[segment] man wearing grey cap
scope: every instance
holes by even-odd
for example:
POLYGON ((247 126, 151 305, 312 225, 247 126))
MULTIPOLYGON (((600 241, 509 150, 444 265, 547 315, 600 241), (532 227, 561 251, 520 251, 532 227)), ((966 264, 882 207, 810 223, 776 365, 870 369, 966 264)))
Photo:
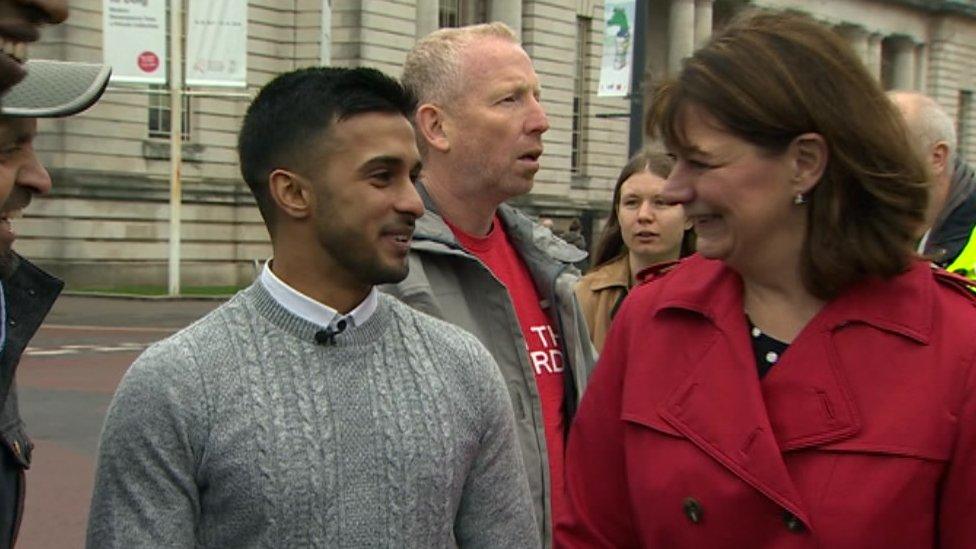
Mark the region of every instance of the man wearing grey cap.
MULTIPOLYGON (((67 116, 88 108, 99 98, 107 85, 110 69, 102 65, 45 61, 25 62, 27 76, 0 99, 0 548, 13 547, 23 508, 25 469, 29 467, 32 444, 26 434, 19 412, 13 378, 22 353, 54 302, 63 285, 61 281, 36 267, 12 251, 16 236, 12 222, 29 204, 33 196, 48 192, 52 185, 49 175, 35 154, 33 143, 37 130, 37 118, 67 116)), ((0 53, 0 82, 3 82, 3 59, 0 53)), ((0 8, 0 29, 4 11, 0 8)))

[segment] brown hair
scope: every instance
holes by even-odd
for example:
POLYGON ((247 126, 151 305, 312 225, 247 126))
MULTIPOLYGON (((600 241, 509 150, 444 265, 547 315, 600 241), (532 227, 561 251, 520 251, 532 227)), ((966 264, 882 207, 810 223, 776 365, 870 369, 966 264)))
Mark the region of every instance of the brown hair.
POLYGON ((926 167, 910 147, 902 118, 848 44, 832 31, 800 14, 758 12, 739 17, 687 60, 677 78, 660 86, 655 92, 646 127, 650 135, 660 134, 670 149, 685 152, 689 145, 680 125, 682 109, 691 104, 704 109, 720 123, 724 130, 773 154, 782 153, 799 134, 816 132, 826 140, 829 157, 823 177, 807 195, 807 231, 801 254, 802 277, 807 290, 820 299, 828 299, 866 276, 890 277, 904 271, 914 256, 914 241, 924 217, 928 196, 926 167))
MULTIPOLYGON (((621 171, 616 181, 613 193, 611 214, 596 245, 592 260, 592 267, 596 268, 624 256, 628 251, 622 237, 618 216, 621 191, 623 183, 638 172, 647 171, 662 178, 667 178, 675 162, 668 155, 645 148, 631 157, 621 171)), ((686 230, 682 240, 680 257, 684 257, 693 253, 693 234, 692 230, 686 230)))

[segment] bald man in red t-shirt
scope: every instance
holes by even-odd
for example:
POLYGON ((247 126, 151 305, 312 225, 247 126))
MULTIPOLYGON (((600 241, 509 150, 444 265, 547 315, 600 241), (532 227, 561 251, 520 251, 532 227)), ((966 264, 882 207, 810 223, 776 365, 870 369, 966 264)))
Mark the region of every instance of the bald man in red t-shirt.
POLYGON ((564 507, 563 454, 567 429, 594 361, 594 352, 572 289, 580 273, 572 266, 587 256, 504 203, 531 190, 543 150, 542 136, 550 126, 540 99, 540 84, 531 61, 511 29, 500 22, 453 29, 441 29, 422 39, 408 55, 403 76, 404 84, 419 97, 419 105, 414 121, 424 165, 419 190, 426 203, 426 214, 419 220, 412 240, 408 279, 386 290, 418 308, 471 331, 487 346, 500 368, 512 397, 521 448, 535 503, 536 516, 545 546, 551 546, 552 526, 564 507))

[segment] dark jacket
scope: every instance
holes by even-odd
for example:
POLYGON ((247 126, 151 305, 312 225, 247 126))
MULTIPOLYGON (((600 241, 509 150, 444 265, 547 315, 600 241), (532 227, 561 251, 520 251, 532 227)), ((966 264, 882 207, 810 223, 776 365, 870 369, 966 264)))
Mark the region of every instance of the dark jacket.
MULTIPOLYGON (((15 373, 21 357, 28 343, 42 323, 63 287, 63 282, 40 269, 17 255, 14 260, 18 263, 9 279, 3 281, 3 295, 5 304, 7 337, 0 359, 0 440, 5 448, 0 448, 14 459, 1 460, 7 467, 1 474, 8 478, 15 474, 18 480, 14 483, 2 482, 0 497, 6 510, 8 502, 15 501, 14 517, 3 517, 0 522, 13 525, 14 539, 22 517, 24 490, 24 472, 30 465, 32 444, 25 431, 23 422, 20 416, 15 387, 13 383, 15 373), (10 493, 12 487, 18 493, 10 493)), ((0 547, 6 547, 7 540, 0 540, 0 547)))
MULTIPOLYGON (((960 202, 946 215, 945 219, 934 228, 925 246, 925 253, 933 258, 935 262, 944 268, 948 268, 959 256, 969 241, 976 225, 976 189, 959 198, 960 202)), ((955 166, 952 185, 961 189, 973 189, 976 185, 973 181, 976 174, 968 164, 959 159, 955 166)))
POLYGON ((826 304, 790 345, 780 361, 760 381, 743 306, 741 278, 723 263, 692 256, 664 275, 633 289, 618 313, 570 434, 566 471, 572 520, 558 527, 559 547, 621 549, 635 547, 702 548, 850 549, 870 547, 963 549, 976 547, 976 337, 976 299, 966 282, 920 261, 890 280, 870 279, 857 284, 826 304))
MULTIPOLYGON (((471 332, 488 348, 499 367, 508 387, 516 417, 516 427, 535 505, 536 516, 545 547, 551 544, 549 470, 540 399, 525 343, 512 302, 506 289, 480 260, 465 250, 457 241, 452 231, 434 209, 433 202, 420 184, 418 190, 425 201, 426 212, 417 222, 409 257, 409 274, 402 282, 380 288, 411 306, 471 332)), ((580 274, 573 264, 586 258, 586 254, 553 235, 551 231, 533 222, 513 208, 503 204, 497 211, 512 244, 525 262, 542 300, 541 304, 558 332, 566 367, 565 411, 568 425, 595 361, 595 352, 589 338, 586 325, 573 291, 580 274)))

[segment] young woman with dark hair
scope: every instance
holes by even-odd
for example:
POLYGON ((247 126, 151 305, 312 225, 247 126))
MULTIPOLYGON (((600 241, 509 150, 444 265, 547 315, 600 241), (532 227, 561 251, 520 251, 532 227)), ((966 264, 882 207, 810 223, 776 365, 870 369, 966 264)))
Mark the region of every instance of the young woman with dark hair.
POLYGON ((576 294, 589 329, 590 336, 597 350, 601 350, 613 316, 634 283, 639 272, 650 266, 675 260, 691 253, 693 235, 681 205, 666 203, 661 197, 661 191, 674 163, 665 153, 643 150, 632 157, 621 171, 614 188, 612 211, 595 250, 592 270, 580 280, 576 288, 576 294))

